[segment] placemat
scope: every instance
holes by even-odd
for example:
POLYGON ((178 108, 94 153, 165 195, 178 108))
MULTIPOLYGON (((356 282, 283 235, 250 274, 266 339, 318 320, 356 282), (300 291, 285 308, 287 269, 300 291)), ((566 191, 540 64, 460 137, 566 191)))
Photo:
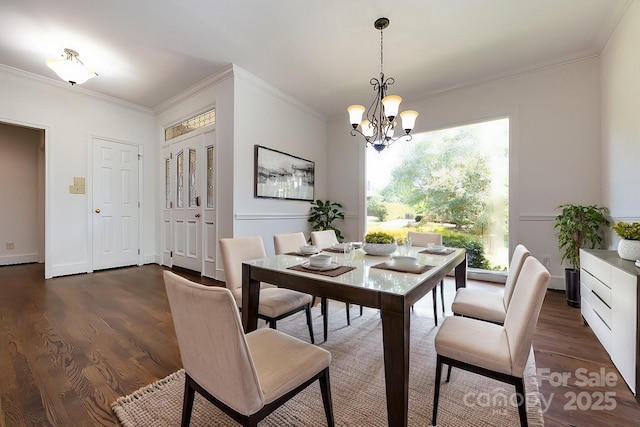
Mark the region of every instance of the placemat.
POLYGON ((337 248, 330 247, 322 249, 322 251, 328 252, 339 253, 344 253, 344 249, 342 248, 337 248))
POLYGON ((455 249, 449 248, 448 248, 442 251, 437 251, 431 250, 427 248, 419 252, 419 253, 435 255, 448 255, 454 252, 455 252, 455 249))
POLYGON ((350 266, 340 266, 337 268, 332 270, 322 271, 316 270, 312 270, 305 268, 301 265, 296 265, 287 268, 289 269, 309 273, 317 274, 332 277, 336 277, 340 275, 356 269, 356 267, 350 266))
POLYGON ((417 274, 421 274, 429 270, 435 266, 428 265, 415 264, 415 266, 403 267, 399 267, 395 264, 393 260, 391 260, 371 266, 371 268, 375 268, 395 271, 409 273, 417 274))
POLYGON ((317 253, 307 253, 299 252, 293 251, 295 252, 289 252, 284 254, 287 255, 298 256, 305 257, 309 257, 316 254, 317 253))

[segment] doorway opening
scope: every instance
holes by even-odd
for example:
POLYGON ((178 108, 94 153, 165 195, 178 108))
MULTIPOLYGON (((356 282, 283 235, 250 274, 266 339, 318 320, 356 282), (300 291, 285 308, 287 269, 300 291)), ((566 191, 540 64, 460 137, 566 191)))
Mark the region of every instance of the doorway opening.
POLYGON ((3 199, 0 209, 0 235, 4 238, 0 244, 0 266, 27 263, 45 263, 45 130, 17 124, 0 122, 0 189, 3 199))

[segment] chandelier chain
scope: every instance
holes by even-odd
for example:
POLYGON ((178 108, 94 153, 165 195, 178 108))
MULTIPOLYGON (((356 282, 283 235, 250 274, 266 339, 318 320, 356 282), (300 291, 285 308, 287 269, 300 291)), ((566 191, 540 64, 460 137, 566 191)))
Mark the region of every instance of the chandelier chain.
POLYGON ((380 68, 381 66, 380 71, 381 76, 385 75, 384 74, 383 69, 383 30, 381 27, 380 32, 380 68))

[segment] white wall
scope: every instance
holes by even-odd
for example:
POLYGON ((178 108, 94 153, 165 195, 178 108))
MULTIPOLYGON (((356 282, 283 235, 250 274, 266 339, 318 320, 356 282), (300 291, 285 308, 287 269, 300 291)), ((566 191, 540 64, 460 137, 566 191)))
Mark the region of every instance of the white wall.
POLYGON ((2 199, 0 206, 0 265, 5 265, 30 262, 38 262, 40 258, 44 258, 40 243, 44 241, 44 236, 39 234, 43 231, 40 223, 43 216, 39 214, 44 198, 44 193, 40 191, 41 186, 39 181, 43 174, 40 173, 40 151, 45 149, 42 143, 44 131, 4 124, 0 124, 0 183, 0 192, 2 199), (7 249, 7 243, 13 243, 13 249, 7 249))
POLYGON ((315 198, 325 198, 327 194, 327 174, 326 123, 323 117, 274 87, 243 70, 236 68, 234 93, 235 105, 234 172, 233 176, 234 186, 233 237, 244 236, 261 235, 268 255, 273 253, 273 234, 302 231, 309 237, 309 225, 307 221, 311 202, 277 199, 254 198, 254 145, 258 144, 315 162, 315 198))
MULTIPOLYGON (((154 120, 152 111, 100 96, 95 96, 80 87, 73 87, 2 67, 0 71, 0 121, 45 129, 46 161, 46 248, 45 273, 47 277, 91 271, 90 222, 92 212, 88 195, 69 194, 69 185, 73 184, 73 177, 89 177, 88 145, 92 135, 142 145, 144 150, 143 171, 143 186, 150 191, 142 191, 140 218, 154 217, 156 208, 154 188, 156 172, 154 133, 154 120)), ((152 259, 155 252, 155 236, 154 221, 140 220, 142 231, 141 252, 145 259, 152 259)), ((88 189, 92 183, 87 182, 88 189)))
MULTIPOLYGON (((600 203, 599 84, 599 62, 597 57, 507 79, 446 92, 404 105, 401 109, 414 109, 420 112, 414 133, 422 132, 475 122, 489 118, 509 116, 511 120, 510 165, 510 244, 524 243, 535 257, 551 257, 552 288, 564 287, 563 271, 553 226, 557 206, 564 203, 576 203, 585 204, 600 203)), ((329 131, 329 156, 332 160, 329 170, 329 195, 333 200, 343 202, 350 217, 364 211, 364 198, 361 189, 364 184, 364 145, 361 141, 354 150, 354 138, 350 136, 347 113, 331 121, 329 131)), ((345 222, 345 233, 349 238, 363 235, 360 217, 345 222)))
MULTIPOLYGON (((633 2, 601 55, 601 75, 602 93, 601 97, 602 121, 602 203, 610 208, 611 215, 615 221, 640 221, 640 92, 640 58, 638 51, 640 40, 640 2, 633 2)), ((610 249, 617 248, 618 237, 611 231, 610 249)))

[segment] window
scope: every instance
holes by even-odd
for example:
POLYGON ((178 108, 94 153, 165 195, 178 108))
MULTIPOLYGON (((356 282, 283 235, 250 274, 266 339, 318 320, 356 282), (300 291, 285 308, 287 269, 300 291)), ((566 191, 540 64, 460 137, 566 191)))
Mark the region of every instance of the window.
POLYGON ((469 259, 469 267, 490 270, 505 270, 508 266, 508 243, 509 119, 506 118, 414 135, 411 141, 399 141, 380 154, 367 148, 367 231, 385 230, 399 238, 404 237, 409 229, 442 233, 444 242, 452 246, 477 245, 480 253, 473 259, 469 259))
POLYGON ((165 141, 169 140, 203 127, 210 125, 215 124, 215 109, 212 109, 205 112, 183 121, 177 124, 165 129, 165 141))

